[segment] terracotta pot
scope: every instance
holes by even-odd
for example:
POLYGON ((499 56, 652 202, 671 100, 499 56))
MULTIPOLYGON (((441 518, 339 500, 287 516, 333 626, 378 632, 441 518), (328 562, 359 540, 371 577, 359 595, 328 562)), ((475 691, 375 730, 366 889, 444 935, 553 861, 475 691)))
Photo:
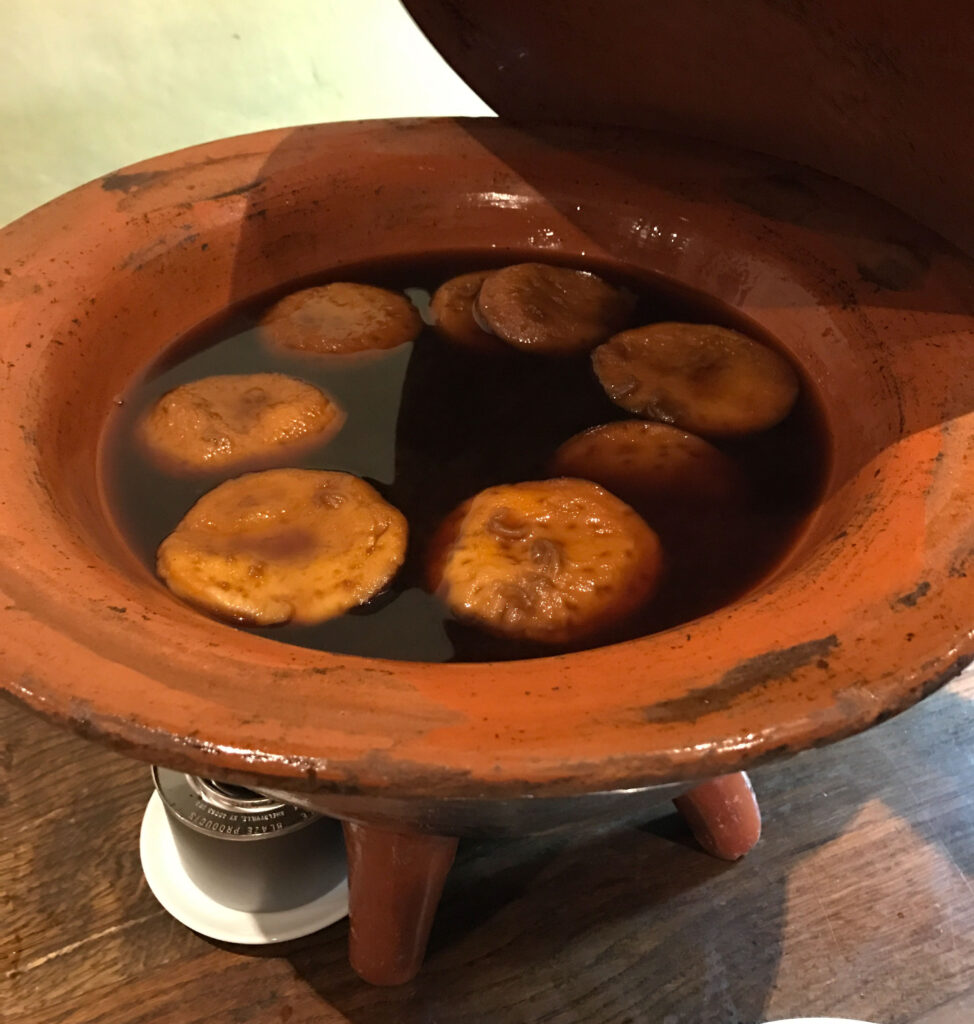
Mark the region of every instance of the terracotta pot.
POLYGON ((188 771, 304 794, 460 800, 471 806, 528 795, 555 797, 711 777, 854 733, 900 711, 953 676, 972 657, 974 440, 971 263, 923 227, 836 180, 766 158, 666 137, 599 129, 514 129, 497 122, 444 120, 325 125, 226 140, 147 161, 76 190, 0 231, 0 475, 0 652, 6 689, 47 716, 142 759, 188 771), (196 613, 172 597, 128 550, 106 507, 99 474, 99 441, 113 402, 133 376, 175 338, 228 305, 292 278, 379 255, 493 249, 566 253, 649 269, 722 299, 783 341, 821 392, 834 445, 826 498, 777 572, 743 600, 677 629, 616 646, 528 662, 427 665, 328 655, 233 630, 196 613))

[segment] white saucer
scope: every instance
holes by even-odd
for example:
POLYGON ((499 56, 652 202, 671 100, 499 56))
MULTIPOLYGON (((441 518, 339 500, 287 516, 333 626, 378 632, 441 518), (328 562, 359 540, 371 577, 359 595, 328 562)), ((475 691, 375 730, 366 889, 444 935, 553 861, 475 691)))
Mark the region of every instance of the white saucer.
POLYGON ((167 817, 159 795, 153 792, 143 817, 140 835, 140 854, 143 871, 150 890, 164 909, 184 925, 209 938, 241 944, 266 944, 286 941, 310 934, 342 919, 348 912, 348 894, 347 879, 311 902, 285 911, 252 913, 228 908, 214 900, 195 885, 183 869, 167 817))

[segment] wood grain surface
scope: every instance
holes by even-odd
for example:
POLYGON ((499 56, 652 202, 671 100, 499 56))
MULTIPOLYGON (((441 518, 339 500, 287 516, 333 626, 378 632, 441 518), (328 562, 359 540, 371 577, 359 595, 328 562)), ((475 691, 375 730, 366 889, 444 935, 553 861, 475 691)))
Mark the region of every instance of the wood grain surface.
POLYGON ((864 735, 752 773, 765 816, 765 836, 752 854, 734 866, 704 856, 668 805, 644 826, 552 837, 463 844, 432 934, 429 958, 418 980, 395 990, 373 989, 358 980, 346 964, 346 923, 277 947, 235 947, 207 941, 178 924, 158 906, 143 880, 138 857, 138 825, 151 789, 147 768, 66 733, 6 702, 0 703, 0 809, 0 1018, 8 1024, 257 1024, 437 1022, 545 1022, 551 1024, 749 1024, 793 1016, 834 1015, 891 1024, 971 1024, 974 1011, 974 676, 970 673, 910 712, 864 735))

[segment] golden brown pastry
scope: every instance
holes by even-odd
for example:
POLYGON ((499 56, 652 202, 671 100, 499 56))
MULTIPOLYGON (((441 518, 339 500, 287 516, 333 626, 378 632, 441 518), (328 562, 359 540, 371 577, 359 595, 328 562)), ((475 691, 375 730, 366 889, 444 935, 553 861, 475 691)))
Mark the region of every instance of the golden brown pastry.
POLYGON ((510 638, 561 644, 590 639, 624 621, 651 597, 661 570, 661 548, 656 534, 631 508, 593 482, 571 479, 553 479, 487 488, 462 505, 442 525, 430 548, 429 575, 431 589, 440 594, 457 618, 510 638))
POLYGON ((434 319, 434 329, 445 339, 467 349, 480 352, 495 352, 508 350, 507 344, 482 327, 475 314, 475 303, 483 283, 494 271, 479 271, 464 274, 449 280, 440 286, 433 295, 430 304, 430 309, 434 319))
POLYGON ((547 467, 553 475, 575 477, 592 480, 642 511, 667 505, 690 506, 724 505, 740 497, 743 485, 736 466, 725 454, 703 439, 669 425, 641 420, 624 420, 590 428, 574 436, 559 447, 547 467))
POLYGON ((477 299, 477 309, 490 330, 513 347, 544 354, 567 355, 583 353, 625 326, 633 310, 634 300, 630 294, 610 285, 592 273, 538 263, 526 263, 507 267, 489 275, 482 284, 477 299))
POLYGON ((339 282, 298 291, 277 302, 262 318, 260 325, 264 337, 274 347, 319 354, 337 354, 389 349, 415 340, 423 327, 419 312, 404 295, 371 285, 339 282))
POLYGON ((179 386, 158 399, 140 419, 137 429, 142 445, 160 464, 171 471, 186 473, 218 471, 274 459, 292 459, 300 452, 330 439, 340 428, 345 418, 338 405, 312 384, 278 373, 211 376, 179 386))
POLYGON ((175 595, 221 618, 262 626, 285 623, 311 624, 327 620, 369 600, 390 582, 404 559, 408 530, 404 517, 365 482, 351 474, 301 469, 277 469, 244 475, 222 483, 199 500, 157 550, 157 572, 175 595))
POLYGON ((766 429, 785 418, 798 396, 799 380, 790 363, 773 350, 737 332, 719 326, 666 322, 624 331, 609 339, 592 352, 593 367, 609 398, 627 411, 707 436, 738 436, 766 429))

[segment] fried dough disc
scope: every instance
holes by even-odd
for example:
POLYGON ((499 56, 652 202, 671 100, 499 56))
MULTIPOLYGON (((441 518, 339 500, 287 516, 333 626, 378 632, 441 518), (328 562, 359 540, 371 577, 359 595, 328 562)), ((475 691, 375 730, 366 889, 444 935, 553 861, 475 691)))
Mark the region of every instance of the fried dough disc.
POLYGON ((489 487, 465 503, 445 520, 432 544, 429 571, 431 588, 440 594, 457 617, 503 636, 550 643, 567 643, 594 636, 625 619, 651 596, 661 570, 661 548, 655 532, 627 505, 592 482, 567 478, 489 487))
POLYGON ((273 457, 285 458, 330 438, 341 428, 345 416, 338 406, 315 386, 277 372, 206 377, 180 386, 160 397, 141 419, 137 428, 142 445, 158 462, 171 471, 189 473, 220 470, 273 457))
POLYGON ((263 317, 260 325, 265 336, 273 346, 313 353, 336 354, 388 349, 413 341, 422 330, 422 320, 418 311, 404 295, 370 285, 350 283, 332 283, 295 292, 276 303, 263 317))
POLYGON ((785 418, 797 398, 799 387, 798 376, 788 361, 771 349, 735 331, 717 326, 666 322, 625 331, 609 339, 592 353, 593 367, 608 396, 620 407, 637 414, 708 436, 737 436, 767 429, 785 418))
POLYGON ((430 306, 436 331, 444 338, 468 349, 483 352, 494 352, 507 350, 508 346, 494 335, 484 330, 475 317, 475 301, 483 283, 494 271, 480 271, 464 274, 449 280, 438 288, 431 299, 430 306))
POLYGON ((736 466, 726 455, 703 439, 668 425, 640 420, 626 420, 593 427, 575 435, 558 448, 547 467, 552 474, 592 480, 642 511, 664 505, 694 506, 727 504, 739 497, 743 486, 736 466))
POLYGON ((477 309, 489 328, 502 339, 515 347, 547 354, 564 355, 583 353, 625 326, 635 306, 631 295, 610 285, 592 273, 538 263, 512 265, 493 273, 483 282, 477 300, 477 309))
POLYGON ((288 622, 307 624, 325 621, 369 600, 389 583, 404 559, 408 529, 404 517, 363 480, 346 473, 296 469, 279 469, 247 474, 223 483, 202 497, 158 548, 157 573, 177 596, 220 617, 255 625, 270 625, 288 622))

